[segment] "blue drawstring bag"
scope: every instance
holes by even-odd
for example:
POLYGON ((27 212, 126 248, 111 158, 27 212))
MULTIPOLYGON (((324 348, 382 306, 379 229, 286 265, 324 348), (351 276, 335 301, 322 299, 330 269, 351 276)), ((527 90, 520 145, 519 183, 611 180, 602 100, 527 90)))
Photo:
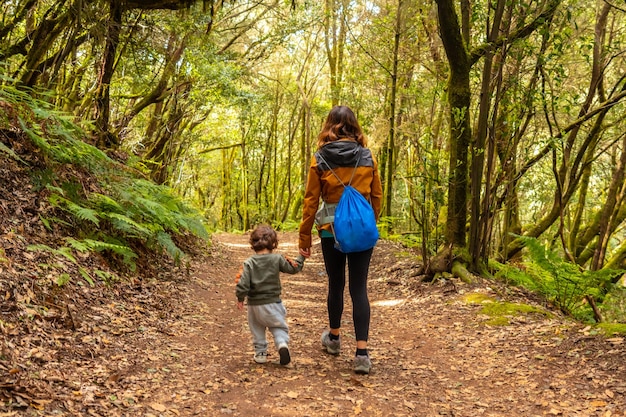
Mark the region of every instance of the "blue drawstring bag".
MULTIPOLYGON (((371 205, 355 188, 350 185, 359 162, 360 158, 360 153, 358 158, 351 177, 347 185, 343 182, 321 155, 318 151, 315 156, 324 163, 342 185, 344 189, 339 201, 336 206, 333 216, 328 217, 335 240, 335 247, 343 253, 361 252, 373 248, 376 244, 379 238, 379 233, 376 224, 375 214, 371 205)), ((326 222, 320 221, 322 224, 326 222)))
POLYGON ((379 237, 379 233, 376 224, 375 214, 371 205, 356 189, 347 184, 344 189, 336 208, 334 215, 334 221, 333 228, 337 249, 345 253, 360 252, 373 248, 376 244, 379 237))

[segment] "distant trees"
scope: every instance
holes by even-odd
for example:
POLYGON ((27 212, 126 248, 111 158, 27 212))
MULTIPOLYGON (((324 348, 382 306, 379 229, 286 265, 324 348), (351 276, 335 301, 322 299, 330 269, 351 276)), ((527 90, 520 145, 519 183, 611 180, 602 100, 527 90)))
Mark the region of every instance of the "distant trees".
POLYGON ((382 226, 386 233, 396 233, 420 243, 427 265, 434 254, 433 267, 450 268, 449 261, 467 248, 467 265, 479 271, 489 259, 507 260, 518 255, 524 243, 517 236, 536 237, 571 261, 589 269, 626 266, 625 138, 624 99, 626 95, 624 10, 609 2, 584 2, 579 0, 509 1, 396 0, 300 2, 262 1, 120 1, 12 0, 0 6, 0 82, 30 89, 86 123, 93 135, 88 140, 133 165, 158 183, 168 184, 199 205, 215 227, 244 230, 261 221, 295 225, 299 219, 303 185, 321 121, 333 104, 347 104, 356 111, 379 161, 386 190, 382 226))

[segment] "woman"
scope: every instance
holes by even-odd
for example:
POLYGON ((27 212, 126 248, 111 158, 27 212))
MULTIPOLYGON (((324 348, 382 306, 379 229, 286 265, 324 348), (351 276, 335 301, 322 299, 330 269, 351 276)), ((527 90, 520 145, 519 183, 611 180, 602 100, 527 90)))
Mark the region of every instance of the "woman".
MULTIPOLYGON (((382 196, 382 188, 376 162, 370 150, 366 148, 366 139, 352 110, 345 106, 335 106, 329 113, 318 138, 318 151, 311 162, 304 199, 303 216, 299 234, 299 242, 300 254, 306 257, 310 256, 312 243, 311 233, 321 197, 326 204, 338 203, 345 185, 349 183, 371 202, 377 221, 379 216, 382 196)), ((329 329, 323 332, 321 342, 328 353, 336 355, 340 353, 340 329, 344 303, 345 267, 347 260, 348 268, 349 290, 353 307, 353 318, 356 340, 356 351, 354 363, 354 372, 367 375, 372 367, 367 348, 370 318, 370 306, 367 291, 368 270, 373 249, 347 254, 336 249, 331 223, 317 224, 328 281, 327 305, 329 322, 329 329)))

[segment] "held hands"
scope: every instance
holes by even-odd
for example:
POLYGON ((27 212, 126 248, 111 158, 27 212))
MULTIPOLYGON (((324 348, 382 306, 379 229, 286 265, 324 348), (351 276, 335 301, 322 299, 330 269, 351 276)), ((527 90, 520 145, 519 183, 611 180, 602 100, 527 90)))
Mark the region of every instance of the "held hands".
POLYGON ((286 256, 285 257, 285 258, 290 265, 295 268, 298 267, 298 263, 290 258, 286 256))
POLYGON ((311 248, 299 248, 299 253, 306 258, 309 258, 311 255, 311 248))

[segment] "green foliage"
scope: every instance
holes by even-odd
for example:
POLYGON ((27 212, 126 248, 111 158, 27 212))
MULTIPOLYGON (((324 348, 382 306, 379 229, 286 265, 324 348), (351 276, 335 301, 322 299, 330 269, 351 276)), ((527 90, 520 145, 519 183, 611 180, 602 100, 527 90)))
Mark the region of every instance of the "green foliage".
POLYGON ((598 326, 602 331, 605 335, 609 336, 622 335, 626 335, 626 324, 606 323, 599 323, 598 326))
POLYGON ((67 238, 67 244, 72 248, 81 252, 89 251, 102 252, 109 251, 118 255, 121 256, 125 264, 129 266, 134 270, 135 266, 134 260, 137 256, 129 247, 121 244, 111 243, 89 239, 85 239, 81 241, 76 240, 72 238, 67 238))
POLYGON ((491 259, 489 262, 489 269, 494 272, 494 277, 504 281, 508 284, 525 288, 531 291, 543 294, 542 287, 532 275, 517 267, 509 264, 503 264, 491 259))
MULTIPOLYGON (((185 254, 174 242, 173 236, 190 233, 200 238, 207 239, 208 235, 201 215, 178 197, 170 188, 155 184, 141 177, 139 173, 111 159, 102 151, 84 142, 84 130, 63 113, 57 111, 44 101, 36 98, 42 94, 31 90, 21 91, 9 86, 1 86, 0 91, 0 101, 14 111, 13 119, 46 157, 46 167, 33 173, 33 181, 38 189, 49 191, 48 202, 63 215, 41 218, 44 225, 51 231, 54 224, 71 227, 77 238, 66 238, 67 246, 55 249, 44 245, 32 246, 30 250, 44 250, 66 258, 77 265, 72 251, 101 252, 121 259, 124 265, 134 271, 137 255, 131 247, 145 246, 150 249, 164 250, 178 262, 185 254)), ((79 268, 84 279, 91 284, 93 280, 85 271, 79 268)), ((64 276, 59 282, 67 281, 64 276)))
POLYGON ((97 277, 101 279, 104 283, 108 285, 111 285, 120 279, 119 278, 116 274, 110 272, 99 270, 95 270, 94 272, 97 277))
POLYGON ((26 164, 26 162, 21 158, 11 149, 4 144, 5 143, 0 142, 0 153, 3 153, 7 155, 15 160, 23 163, 26 164))
MULTIPOLYGON (((79 265, 77 260, 73 253, 71 248, 64 246, 56 249, 44 244, 39 244, 35 245, 29 245, 26 250, 45 252, 53 254, 53 255, 63 257, 76 265, 80 274, 89 284, 93 286, 94 282, 86 269, 79 265)), ((55 282, 58 286, 62 286, 71 281, 71 276, 66 272, 61 272, 55 282)), ((46 265, 46 266, 54 270, 59 270, 64 271, 65 269, 63 265, 46 265)))
POLYGON ((99 225, 99 221, 97 212, 93 210, 79 205, 57 194, 50 194, 49 201, 53 207, 61 208, 66 210, 76 217, 79 221, 88 221, 93 223, 97 226, 99 225))
POLYGON ((593 320, 592 310, 585 299, 588 295, 598 302, 602 303, 608 290, 612 287, 611 281, 614 277, 623 273, 623 271, 609 270, 590 271, 582 270, 579 266, 566 261, 560 254, 547 249, 534 238, 524 237, 519 237, 524 243, 527 249, 528 259, 524 262, 525 270, 523 271, 514 267, 491 262, 490 266, 498 271, 496 277, 504 278, 508 281, 543 295, 564 312, 580 320, 587 321, 593 320))
POLYGON ((59 287, 63 286, 72 280, 70 274, 66 273, 61 273, 57 278, 56 283, 59 287))
POLYGON ((620 284, 616 284, 611 289, 605 297, 600 308, 604 320, 608 322, 626 323, 626 288, 620 284))
POLYGON ((533 314, 549 315, 550 314, 536 307, 527 304, 519 303, 504 302, 498 301, 493 297, 483 293, 475 292, 464 296, 464 301, 469 304, 478 304, 483 306, 480 313, 491 317, 484 323, 493 326, 505 326, 509 324, 509 317, 533 314))
POLYGON ((421 245, 421 241, 420 237, 416 234, 410 233, 412 234, 407 234, 399 235, 397 239, 403 245, 410 248, 419 248, 421 245))
POLYGON ((37 244, 35 245, 29 245, 26 250, 35 251, 39 251, 48 252, 53 254, 57 256, 60 256, 65 258, 73 263, 78 263, 75 257, 72 253, 70 248, 66 247, 62 247, 58 249, 51 248, 50 246, 42 244, 37 244))

